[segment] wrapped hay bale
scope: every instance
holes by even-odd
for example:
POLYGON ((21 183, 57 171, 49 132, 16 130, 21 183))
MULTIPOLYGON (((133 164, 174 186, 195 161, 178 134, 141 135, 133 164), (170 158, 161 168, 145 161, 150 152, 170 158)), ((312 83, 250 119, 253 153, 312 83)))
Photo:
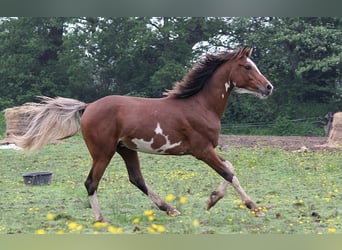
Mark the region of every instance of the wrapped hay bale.
POLYGON ((329 134, 328 141, 328 145, 334 147, 342 147, 342 112, 339 112, 334 114, 333 119, 332 128, 329 134))

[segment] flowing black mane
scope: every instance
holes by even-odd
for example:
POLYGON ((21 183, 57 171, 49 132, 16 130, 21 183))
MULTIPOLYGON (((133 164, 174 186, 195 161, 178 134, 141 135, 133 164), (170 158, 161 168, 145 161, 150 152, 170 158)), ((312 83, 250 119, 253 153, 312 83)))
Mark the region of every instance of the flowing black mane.
POLYGON ((249 57, 252 51, 251 48, 246 47, 230 52, 222 52, 214 55, 210 54, 206 55, 206 57, 197 63, 184 77, 180 82, 176 83, 173 89, 165 91, 163 95, 180 99, 189 97, 201 91, 204 86, 208 81, 216 70, 224 63, 237 57, 241 56, 245 56, 249 57))

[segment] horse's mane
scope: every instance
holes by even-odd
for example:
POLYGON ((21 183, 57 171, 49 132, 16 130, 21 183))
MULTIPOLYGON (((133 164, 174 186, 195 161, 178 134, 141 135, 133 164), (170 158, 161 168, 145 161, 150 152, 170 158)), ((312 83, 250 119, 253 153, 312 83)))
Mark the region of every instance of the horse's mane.
POLYGON ((245 47, 229 52, 221 52, 215 55, 211 54, 207 54, 204 59, 195 64, 195 65, 183 78, 180 82, 176 83, 172 89, 162 93, 166 96, 180 99, 189 97, 197 93, 202 90, 202 89, 211 77, 216 70, 224 63, 230 60, 232 60, 238 57, 245 56, 249 57, 252 52, 252 48, 245 47))

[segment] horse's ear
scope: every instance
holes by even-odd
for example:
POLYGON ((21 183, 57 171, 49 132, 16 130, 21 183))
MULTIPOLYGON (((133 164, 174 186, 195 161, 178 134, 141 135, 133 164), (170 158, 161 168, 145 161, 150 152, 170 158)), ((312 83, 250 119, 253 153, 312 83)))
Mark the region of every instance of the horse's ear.
POLYGON ((253 48, 248 47, 244 47, 242 50, 242 51, 241 55, 244 56, 251 57, 253 50, 253 48))
POLYGON ((248 48, 248 55, 246 56, 251 57, 253 50, 253 48, 248 48))
POLYGON ((253 49, 249 47, 242 47, 244 48, 240 48, 240 50, 238 52, 237 56, 238 58, 249 57, 251 56, 253 49))

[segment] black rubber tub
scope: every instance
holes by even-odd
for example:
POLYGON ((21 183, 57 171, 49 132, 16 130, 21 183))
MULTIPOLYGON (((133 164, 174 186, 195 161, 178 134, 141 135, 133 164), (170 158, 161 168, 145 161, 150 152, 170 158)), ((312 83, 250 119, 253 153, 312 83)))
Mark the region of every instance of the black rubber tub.
POLYGON ((52 176, 52 172, 35 172, 33 173, 23 174, 24 182, 25 184, 29 186, 38 185, 49 185, 51 182, 52 176))

